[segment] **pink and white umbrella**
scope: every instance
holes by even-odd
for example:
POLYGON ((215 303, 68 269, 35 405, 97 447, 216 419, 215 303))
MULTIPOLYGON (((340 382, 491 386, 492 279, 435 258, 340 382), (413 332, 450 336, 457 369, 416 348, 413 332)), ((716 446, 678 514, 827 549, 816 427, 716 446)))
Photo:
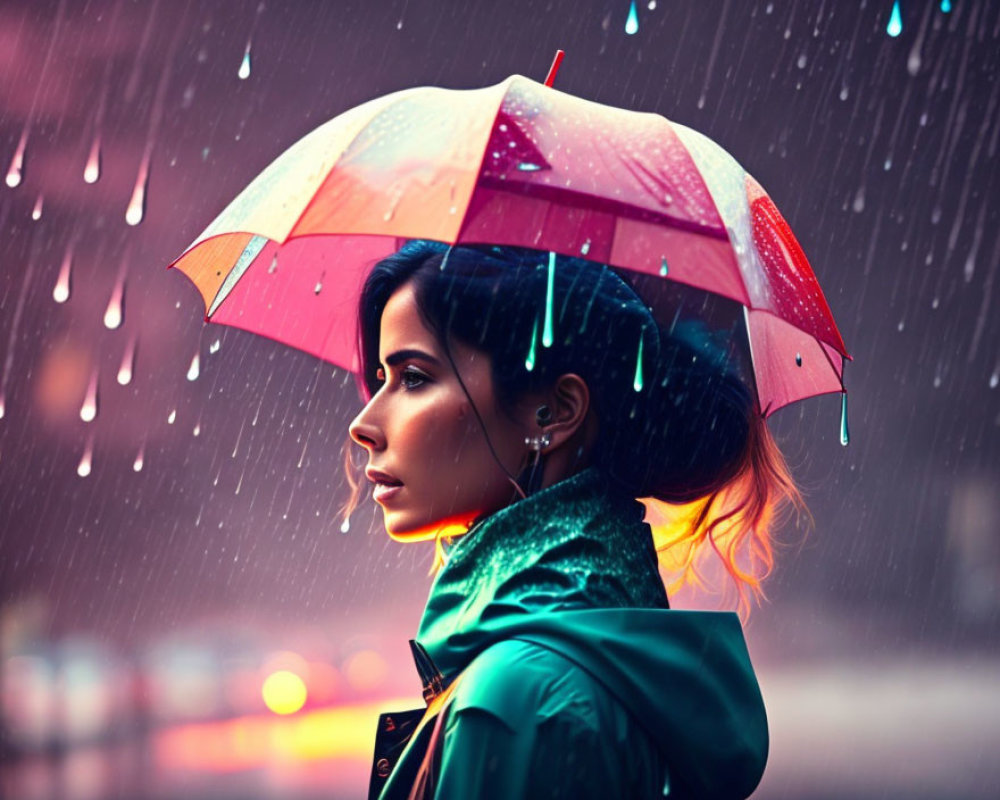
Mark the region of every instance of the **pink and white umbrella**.
POLYGON ((843 392, 843 361, 850 359, 822 291, 797 240, 766 192, 724 149, 700 133, 655 114, 630 111, 591 102, 551 88, 552 75, 543 85, 517 74, 491 87, 469 90, 422 87, 395 92, 360 105, 323 124, 284 152, 238 195, 173 264, 195 283, 205 302, 207 320, 242 328, 281 341, 356 373, 359 369, 356 317, 361 287, 372 265, 414 237, 453 244, 497 244, 551 251, 707 290, 743 304, 760 408, 765 416, 794 401, 824 393, 843 392))

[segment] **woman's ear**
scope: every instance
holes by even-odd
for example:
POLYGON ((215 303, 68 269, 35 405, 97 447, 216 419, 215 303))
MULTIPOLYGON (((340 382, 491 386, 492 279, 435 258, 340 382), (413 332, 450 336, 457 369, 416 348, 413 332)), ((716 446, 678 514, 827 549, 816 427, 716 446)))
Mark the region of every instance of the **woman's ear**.
POLYGON ((543 431, 550 435, 551 444, 542 452, 547 452, 557 448, 570 439, 584 426, 590 411, 590 396, 587 384, 579 375, 567 373, 559 377, 554 387, 548 394, 545 403, 549 409, 549 421, 538 432, 543 431))

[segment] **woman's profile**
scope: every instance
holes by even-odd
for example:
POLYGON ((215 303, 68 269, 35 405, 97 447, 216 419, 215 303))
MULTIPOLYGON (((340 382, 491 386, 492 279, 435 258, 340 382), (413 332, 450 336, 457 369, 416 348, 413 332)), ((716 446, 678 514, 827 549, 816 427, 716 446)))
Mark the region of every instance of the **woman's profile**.
MULTIPOLYGON (((779 505, 802 500, 766 427, 751 386, 698 328, 660 324, 630 284, 613 269, 594 262, 512 247, 454 246, 414 239, 375 266, 365 282, 358 311, 363 408, 349 427, 354 455, 360 452, 389 536, 400 541, 435 540, 434 579, 412 648, 429 707, 380 717, 370 797, 425 798, 743 798, 755 790, 769 751, 765 710, 736 614, 671 610, 658 552, 640 497, 696 509, 670 548, 690 567, 697 553, 713 551, 744 594, 753 593, 772 564, 769 528, 779 505)), ((353 478, 348 513, 357 505, 361 484, 353 478)))

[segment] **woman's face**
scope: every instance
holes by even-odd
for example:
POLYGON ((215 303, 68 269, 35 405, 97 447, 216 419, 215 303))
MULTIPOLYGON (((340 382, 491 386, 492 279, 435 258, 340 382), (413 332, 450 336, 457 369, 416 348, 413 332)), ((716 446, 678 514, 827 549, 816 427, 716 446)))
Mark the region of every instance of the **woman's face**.
MULTIPOLYGON (((389 298, 381 318, 379 355, 381 387, 350 425, 350 436, 368 452, 368 471, 378 470, 402 484, 388 490, 378 485, 373 496, 383 509, 386 531, 394 538, 405 540, 430 538, 441 525, 468 525, 478 515, 498 510, 513 501, 517 493, 491 453, 481 427, 441 346, 419 316, 413 284, 408 281, 389 298)), ((483 420, 496 453, 510 473, 517 476, 527 454, 524 439, 527 430, 501 413, 495 401, 489 355, 454 341, 451 350, 456 366, 483 420)))

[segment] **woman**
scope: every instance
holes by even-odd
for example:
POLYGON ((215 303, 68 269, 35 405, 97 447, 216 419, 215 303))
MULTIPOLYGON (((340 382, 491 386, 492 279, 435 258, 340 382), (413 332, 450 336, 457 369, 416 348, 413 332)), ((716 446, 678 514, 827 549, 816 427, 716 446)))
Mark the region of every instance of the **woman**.
MULTIPOLYGON (((757 786, 767 756, 767 727, 763 705, 736 614, 670 611, 656 550, 639 498, 689 504, 698 512, 676 542, 689 570, 702 547, 715 548, 742 588, 759 589, 758 577, 737 561, 744 550, 771 566, 767 522, 781 500, 801 500, 745 384, 709 338, 690 328, 661 329, 629 284, 608 267, 582 260, 513 248, 445 245, 416 239, 376 265, 364 285, 359 311, 359 340, 366 405, 350 425, 350 438, 367 453, 367 473, 390 536, 399 541, 435 540, 434 581, 413 647, 429 708, 380 718, 370 797, 546 798, 744 798, 757 786)), ((357 505, 356 483, 347 512, 357 505)))

